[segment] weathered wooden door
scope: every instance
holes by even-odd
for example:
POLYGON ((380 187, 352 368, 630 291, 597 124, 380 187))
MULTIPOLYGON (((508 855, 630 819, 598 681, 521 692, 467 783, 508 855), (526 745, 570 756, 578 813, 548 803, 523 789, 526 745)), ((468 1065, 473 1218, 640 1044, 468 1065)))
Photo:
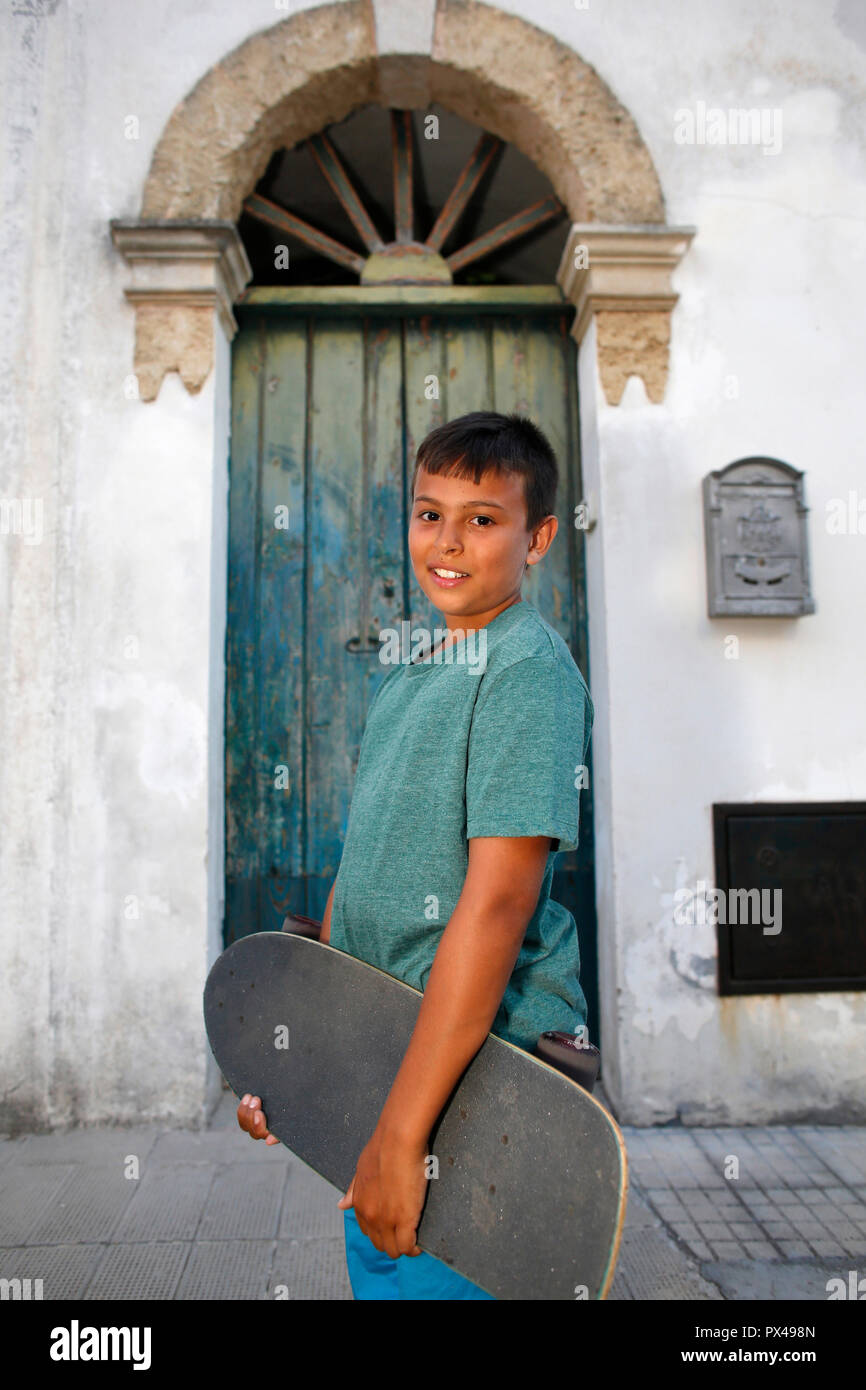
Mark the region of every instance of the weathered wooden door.
MULTIPOLYGON (((387 668, 379 662, 379 631, 407 619, 431 628, 445 624, 415 582, 407 550, 408 491, 415 451, 426 432, 436 424, 476 408, 527 412, 548 435, 560 461, 559 533, 544 563, 530 570, 523 592, 567 641, 588 681, 582 545, 573 524, 574 506, 581 499, 574 343, 568 332, 572 312, 552 290, 451 290, 449 302, 425 307, 425 292, 402 290, 251 291, 239 309, 240 330, 234 342, 228 598, 226 743, 226 943, 254 931, 278 928, 287 911, 321 917, 339 864, 366 710, 387 668)), ((590 1036, 598 1038, 591 790, 583 793, 580 849, 560 858, 552 895, 570 908, 579 924, 583 981, 591 1009, 590 1036)))

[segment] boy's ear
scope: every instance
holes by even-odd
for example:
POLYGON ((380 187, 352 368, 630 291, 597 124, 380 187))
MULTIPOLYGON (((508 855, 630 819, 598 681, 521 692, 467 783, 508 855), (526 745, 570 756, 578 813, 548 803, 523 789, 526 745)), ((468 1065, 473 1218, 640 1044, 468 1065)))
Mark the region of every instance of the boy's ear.
POLYGON ((535 547, 540 551, 532 562, 527 559, 526 565, 538 563, 550 547, 556 535, 558 528, 558 522, 556 516, 551 514, 536 528, 533 538, 538 540, 535 547))

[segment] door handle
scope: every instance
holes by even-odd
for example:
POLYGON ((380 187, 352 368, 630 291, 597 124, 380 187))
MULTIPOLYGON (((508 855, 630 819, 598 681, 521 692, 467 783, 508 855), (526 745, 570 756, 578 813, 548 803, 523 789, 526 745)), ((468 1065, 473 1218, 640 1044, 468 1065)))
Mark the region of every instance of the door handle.
POLYGON ((365 640, 359 635, 349 638, 345 645, 346 650, 353 654, 368 654, 373 651, 378 653, 381 647, 378 632, 371 632, 365 640))

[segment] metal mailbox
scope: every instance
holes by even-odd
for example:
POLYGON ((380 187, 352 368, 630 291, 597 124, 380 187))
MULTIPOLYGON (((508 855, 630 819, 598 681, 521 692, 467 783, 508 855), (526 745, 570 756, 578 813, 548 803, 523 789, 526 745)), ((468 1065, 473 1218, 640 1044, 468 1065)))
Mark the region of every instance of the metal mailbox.
POLYGON ((709 616, 798 616, 816 611, 810 587, 806 523, 807 508, 803 499, 803 473, 781 461, 763 457, 743 458, 707 475, 703 481, 704 512, 709 616))

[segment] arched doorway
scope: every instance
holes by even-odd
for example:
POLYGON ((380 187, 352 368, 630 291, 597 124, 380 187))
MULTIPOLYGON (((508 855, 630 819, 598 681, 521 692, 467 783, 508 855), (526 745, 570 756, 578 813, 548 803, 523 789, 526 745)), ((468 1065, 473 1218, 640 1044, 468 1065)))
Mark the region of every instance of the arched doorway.
MULTIPOLYGON (((345 0, 300 11, 246 39, 212 66, 173 111, 154 150, 138 217, 111 221, 112 239, 131 269, 125 293, 135 312, 134 373, 141 405, 163 416, 167 449, 176 436, 175 423, 159 392, 166 373, 176 372, 191 396, 207 385, 215 406, 200 413, 198 444, 211 458, 212 525, 203 531, 197 573, 203 577, 201 614, 210 636, 207 684, 209 797, 207 823, 190 853, 207 867, 207 891, 190 929, 208 963, 221 949, 224 914, 224 846, 225 569, 232 339, 239 328, 234 309, 252 272, 236 226, 245 199, 281 146, 289 149, 369 104, 424 112, 435 102, 519 149, 550 184, 572 220, 556 282, 576 311, 570 332, 578 340, 582 403, 580 439, 589 500, 601 495, 601 473, 611 454, 597 423, 601 410, 618 404, 630 376, 641 378, 650 402, 662 402, 666 390, 671 312, 678 298, 670 278, 688 248, 695 229, 667 226, 660 182, 636 124, 598 73, 564 42, 495 6, 461 0, 438 0, 409 50, 397 19, 364 0, 345 0)), ((619 844, 612 800, 612 743, 603 718, 595 720, 594 839, 600 870, 597 885, 605 1078, 618 1087, 630 1025, 622 1016, 623 940, 615 882, 619 844)), ((593 648, 593 695, 603 716, 611 680, 605 528, 600 525, 586 544, 593 648)), ((168 544, 166 565, 187 565, 189 556, 168 544)), ((190 1018, 198 1028, 199 995, 190 989, 190 1018)))
MULTIPOLYGON (((543 565, 531 569, 523 592, 562 635, 589 681, 583 536, 572 523, 581 496, 574 310, 554 282, 569 222, 548 181, 518 151, 437 105, 425 114, 366 107, 293 150, 275 152, 261 181, 245 200, 239 225, 255 277, 235 309, 240 328, 233 345, 226 717, 226 942, 249 932, 278 928, 287 911, 321 917, 340 859, 365 713, 382 677, 379 632, 406 622, 432 629, 443 622, 416 584, 406 546, 407 500, 415 449, 432 426, 476 408, 525 412, 545 430, 560 461, 559 536, 543 565)), ((578 921, 591 1036, 598 1037, 591 777, 582 798, 580 847, 558 859, 553 892, 578 921)))

